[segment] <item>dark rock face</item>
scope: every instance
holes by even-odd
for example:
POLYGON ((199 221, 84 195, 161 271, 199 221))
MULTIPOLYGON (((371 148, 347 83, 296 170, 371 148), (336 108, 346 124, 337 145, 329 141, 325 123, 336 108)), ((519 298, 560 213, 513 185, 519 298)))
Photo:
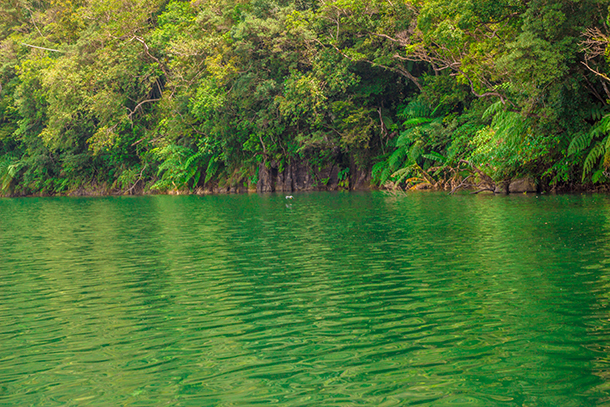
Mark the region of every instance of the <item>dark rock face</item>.
POLYGON ((518 193, 537 192, 537 187, 535 181, 530 178, 523 178, 511 181, 507 190, 511 193, 518 193))
POLYGON ((273 192, 275 185, 275 181, 272 177, 272 173, 271 169, 268 169, 263 163, 259 167, 258 181, 257 186, 257 192, 273 192))
POLYGON ((370 171, 355 170, 350 179, 350 190, 366 190, 370 189, 371 183, 371 175, 370 171))
MULTIPOLYGON (((257 192, 289 192, 323 190, 339 190, 339 168, 334 165, 319 169, 312 168, 305 162, 294 162, 284 166, 283 171, 279 171, 278 164, 274 162, 259 165, 259 170, 257 186, 257 192)), ((370 174, 365 171, 355 170, 351 177, 349 185, 350 189, 368 189, 370 186, 370 174)))

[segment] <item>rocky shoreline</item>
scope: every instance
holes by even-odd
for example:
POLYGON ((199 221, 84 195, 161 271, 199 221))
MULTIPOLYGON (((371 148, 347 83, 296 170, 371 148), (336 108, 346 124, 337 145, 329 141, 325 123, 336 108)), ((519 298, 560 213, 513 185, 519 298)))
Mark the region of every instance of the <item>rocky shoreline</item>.
POLYGON ((334 165, 315 170, 305 162, 292 163, 282 168, 277 163, 273 162, 267 165, 261 164, 258 170, 258 182, 253 184, 243 180, 232 185, 221 185, 217 182, 211 182, 204 186, 199 186, 190 190, 185 188, 162 191, 151 189, 143 183, 133 185, 128 189, 119 189, 94 183, 86 184, 65 192, 55 193, 41 192, 30 194, 10 194, 0 195, 4 198, 19 197, 59 197, 63 196, 74 197, 126 196, 157 195, 201 195, 255 193, 272 193, 276 192, 287 193, 317 191, 337 191, 341 190, 352 191, 384 190, 397 193, 412 191, 446 191, 452 194, 462 190, 475 194, 482 193, 497 194, 558 193, 608 193, 610 190, 607 185, 589 185, 579 184, 544 186, 531 177, 526 177, 496 182, 486 179, 482 181, 470 183, 463 181, 459 183, 435 183, 423 182, 406 189, 390 183, 380 187, 371 185, 371 172, 356 169, 342 175, 338 166, 334 165))

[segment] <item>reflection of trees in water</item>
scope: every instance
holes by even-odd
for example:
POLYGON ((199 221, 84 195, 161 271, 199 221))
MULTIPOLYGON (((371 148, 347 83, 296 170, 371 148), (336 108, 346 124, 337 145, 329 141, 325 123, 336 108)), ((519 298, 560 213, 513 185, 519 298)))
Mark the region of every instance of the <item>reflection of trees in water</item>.
POLYGON ((442 301, 452 313, 449 318, 438 318, 428 320, 445 331, 454 326, 457 339, 443 353, 451 365, 465 363, 462 377, 470 382, 470 387, 481 392, 513 397, 519 403, 543 402, 560 405, 578 400, 586 404, 586 400, 574 395, 591 379, 589 367, 593 354, 582 349, 580 341, 587 333, 582 315, 587 315, 592 299, 586 282, 575 273, 573 262, 595 237, 600 223, 598 218, 579 208, 573 209, 574 198, 568 197, 459 197, 457 202, 445 202, 446 208, 427 208, 425 227, 414 232, 423 239, 435 243, 425 251, 434 257, 425 277, 432 279, 435 275, 439 281, 431 282, 442 296, 442 301), (441 230, 435 239, 428 230, 439 231, 437 219, 430 219, 430 214, 439 214, 451 227, 441 230), (537 389, 552 388, 557 390, 553 395, 537 389), (439 245, 454 246, 450 253, 439 245), (578 225, 578 240, 573 239, 578 225))
POLYGON ((450 401, 462 396, 478 402, 585 404, 602 396, 607 375, 607 260, 608 236, 604 200, 578 197, 483 197, 416 194, 395 198, 374 194, 302 194, 295 197, 292 208, 286 208, 283 195, 28 200, 9 202, 22 216, 0 219, 0 231, 11 230, 10 248, 0 259, 0 271, 20 269, 20 273, 8 272, 4 284, 12 290, 4 303, 3 314, 15 308, 12 324, 23 333, 6 341, 7 349, 28 352, 27 346, 37 343, 25 357, 51 370, 40 385, 61 381, 68 374, 83 396, 116 393, 124 402, 195 397, 220 405, 233 401, 272 400, 291 402, 306 394, 320 404, 331 399, 353 401, 357 398, 376 404, 389 400, 450 401), (44 362, 34 358, 33 349, 49 355, 44 362), (48 316, 53 324, 39 325, 48 316))

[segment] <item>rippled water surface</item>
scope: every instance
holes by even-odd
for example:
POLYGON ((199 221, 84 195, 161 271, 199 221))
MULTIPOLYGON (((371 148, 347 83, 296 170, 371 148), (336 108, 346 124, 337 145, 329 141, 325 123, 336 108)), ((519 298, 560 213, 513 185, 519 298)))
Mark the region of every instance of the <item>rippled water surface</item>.
POLYGON ((239 406, 262 405, 301 406, 610 406, 610 196, 453 196, 431 193, 394 197, 380 193, 298 194, 291 202, 279 195, 89 198, 0 199, 0 406, 239 406))

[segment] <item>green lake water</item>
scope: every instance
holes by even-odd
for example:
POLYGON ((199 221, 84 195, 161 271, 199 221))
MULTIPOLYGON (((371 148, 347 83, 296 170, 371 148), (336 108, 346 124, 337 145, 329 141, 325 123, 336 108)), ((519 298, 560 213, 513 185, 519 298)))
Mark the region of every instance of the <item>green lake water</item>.
POLYGON ((86 198, 0 199, 0 406, 595 406, 610 405, 610 196, 449 196, 444 193, 416 193, 398 198, 380 193, 310 193, 286 200, 283 195, 173 196, 86 198))

